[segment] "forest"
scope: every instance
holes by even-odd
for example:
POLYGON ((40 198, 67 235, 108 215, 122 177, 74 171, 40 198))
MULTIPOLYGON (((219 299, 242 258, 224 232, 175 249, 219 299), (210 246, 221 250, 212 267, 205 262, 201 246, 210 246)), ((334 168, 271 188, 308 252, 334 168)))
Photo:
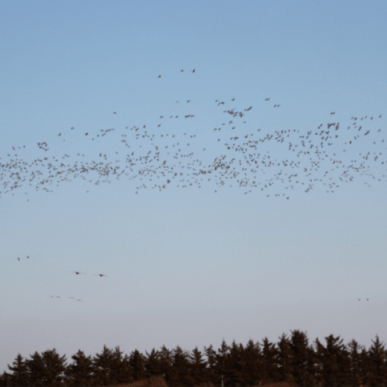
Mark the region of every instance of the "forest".
POLYGON ((19 354, 8 368, 0 377, 0 386, 32 386, 36 387, 61 386, 115 386, 121 384, 128 384, 156 376, 162 376, 170 387, 197 386, 260 386, 273 383, 286 382, 293 386, 387 386, 387 350, 377 335, 368 349, 353 339, 346 345, 339 336, 330 335, 324 338, 325 343, 316 338, 314 342, 310 342, 306 333, 299 330, 292 330, 290 335, 282 334, 276 343, 270 342, 266 336, 261 342, 248 341, 246 345, 238 344, 234 341, 229 345, 224 340, 216 351, 211 344, 201 351, 196 347, 191 351, 184 350, 179 346, 171 350, 163 346, 158 350, 153 349, 143 354, 136 350, 127 355, 117 347, 110 349, 105 345, 100 353, 88 357, 81 349, 71 357, 71 361, 67 361, 66 355, 61 355, 54 349, 33 353, 27 358, 19 354))

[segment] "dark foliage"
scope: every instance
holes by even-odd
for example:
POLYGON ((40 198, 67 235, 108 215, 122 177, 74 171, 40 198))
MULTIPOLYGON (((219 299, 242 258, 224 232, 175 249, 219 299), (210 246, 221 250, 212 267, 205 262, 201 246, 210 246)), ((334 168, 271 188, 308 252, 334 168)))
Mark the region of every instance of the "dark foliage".
POLYGON ((119 347, 112 349, 105 347, 93 357, 85 355, 81 349, 71 357, 72 362, 67 365, 65 355, 61 356, 53 349, 40 353, 36 352, 26 359, 19 353, 12 364, 8 366, 9 371, 0 375, 0 386, 52 387, 126 386, 130 384, 145 387, 153 383, 160 383, 173 387, 236 386, 262 386, 286 383, 290 386, 368 387, 387 386, 387 350, 377 335, 368 351, 353 340, 346 346, 339 337, 331 335, 325 337, 325 343, 315 340, 314 345, 310 345, 306 333, 294 329, 288 338, 284 333, 275 344, 264 338, 260 344, 251 340, 244 346, 233 341, 229 346, 224 340, 216 351, 211 344, 201 352, 197 347, 190 352, 178 346, 171 351, 164 346, 159 350, 152 349, 150 353, 142 354, 137 350, 132 351, 130 356, 124 354, 119 347))

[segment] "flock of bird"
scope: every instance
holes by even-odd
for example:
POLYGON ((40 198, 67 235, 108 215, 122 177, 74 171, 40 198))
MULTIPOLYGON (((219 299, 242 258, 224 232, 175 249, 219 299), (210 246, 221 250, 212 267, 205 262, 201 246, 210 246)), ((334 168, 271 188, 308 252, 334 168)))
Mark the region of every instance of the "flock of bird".
MULTIPOLYGON (((107 135, 117 141, 115 152, 99 151, 97 160, 86 161, 82 152, 71 155, 67 153, 52 155, 47 141, 37 142, 37 150, 40 154, 30 161, 24 160, 22 153, 27 149, 26 145, 13 146, 5 161, 0 158, 0 198, 9 193, 13 194, 25 184, 39 191, 53 192, 53 186, 79 178, 96 186, 116 180, 126 179, 134 182, 133 187, 136 194, 145 189, 164 191, 169 187, 182 188, 210 186, 216 191, 225 187, 243 188, 244 194, 249 194, 254 190, 265 191, 266 197, 281 197, 289 200, 291 191, 299 187, 307 194, 319 185, 324 186, 327 193, 334 193, 342 184, 351 182, 359 175, 374 181, 386 181, 385 170, 387 164, 385 148, 385 130, 381 128, 369 129, 365 125, 375 126, 381 115, 373 117, 351 117, 351 124, 344 125, 334 118, 335 112, 330 113, 331 121, 308 130, 282 129, 265 131, 255 125, 246 125, 248 116, 253 112, 254 106, 238 108, 234 97, 229 100, 214 100, 214 113, 222 116, 220 123, 214 127, 194 126, 197 112, 189 111, 188 106, 182 114, 171 113, 159 116, 158 123, 138 125, 83 132, 84 141, 98 143, 100 150, 107 135)), ((71 140, 71 136, 81 130, 71 127, 68 131, 57 133, 60 141, 71 140)), ((270 104, 270 98, 264 98, 263 104, 270 104)), ((192 100, 185 100, 192 110, 192 100)), ((275 103, 272 108, 281 108, 280 104, 275 103)), ((370 187, 369 181, 364 181, 365 186, 370 187)))

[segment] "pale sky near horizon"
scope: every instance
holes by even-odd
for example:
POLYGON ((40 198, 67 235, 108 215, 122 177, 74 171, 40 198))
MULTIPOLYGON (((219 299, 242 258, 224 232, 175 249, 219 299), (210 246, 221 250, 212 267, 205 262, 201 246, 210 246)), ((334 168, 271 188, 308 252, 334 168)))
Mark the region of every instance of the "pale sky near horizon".
MULTIPOLYGON (((76 180, 53 187, 50 194, 27 186, 0 196, 0 373, 7 369, 19 352, 24 356, 53 348, 69 357, 79 349, 93 355, 101 350, 104 344, 111 348, 118 345, 127 353, 180 345, 184 349, 233 342, 260 341, 266 336, 275 343, 280 335, 296 328, 307 332, 310 341, 333 334, 369 346, 376 335, 387 342, 386 252, 387 248, 387 203, 386 164, 371 163, 369 173, 381 179, 360 176, 328 194, 322 185, 308 192, 295 186, 288 201, 254 188, 247 196, 239 186, 216 188, 210 183, 197 187, 136 191, 137 182, 122 180, 97 186, 76 180), (96 273, 106 273, 108 277, 99 278, 96 273)), ((194 114, 196 119, 179 121, 179 130, 197 134, 190 147, 201 158, 214 159, 203 151, 216 138, 212 128, 225 120, 215 100, 237 103, 238 110, 253 106, 245 125, 238 125, 240 135, 278 130, 315 131, 319 125, 339 120, 343 129, 352 124, 351 117, 375 116, 374 121, 364 120, 364 129, 373 132, 352 145, 357 154, 371 149, 373 139, 386 138, 387 66, 386 1, 169 1, 26 1, 0 2, 1 60, 0 65, 0 165, 16 157, 28 161, 47 156, 83 153, 88 161, 97 160, 100 151, 114 158, 126 153, 116 134, 108 134, 96 149, 83 133, 137 126, 157 127, 160 116, 194 114), (46 153, 35 145, 46 140, 51 149, 46 153)), ((262 144, 260 150, 284 158, 275 145, 262 144)), ((386 159, 386 145, 377 145, 381 161, 386 159)), ((260 178, 263 183, 272 177, 269 168, 260 178)), ((353 153, 341 154, 349 164, 353 153)), ((168 132, 168 121, 162 121, 162 129, 168 132)))

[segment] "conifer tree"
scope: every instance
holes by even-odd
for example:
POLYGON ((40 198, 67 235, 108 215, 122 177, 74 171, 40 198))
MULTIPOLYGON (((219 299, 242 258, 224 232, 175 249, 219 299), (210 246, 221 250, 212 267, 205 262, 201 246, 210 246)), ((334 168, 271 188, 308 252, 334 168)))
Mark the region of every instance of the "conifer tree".
POLYGON ((228 363, 229 353, 229 347, 226 343, 224 339, 223 338, 220 348, 218 348, 216 356, 216 369, 217 379, 216 383, 217 385, 221 385, 222 380, 225 387, 229 385, 229 366, 228 368, 229 362, 228 363))
POLYGON ((191 381, 192 379, 194 385, 199 385, 203 383, 203 382, 207 382, 207 374, 206 363, 204 359, 203 360, 203 355, 201 351, 196 347, 191 351, 193 352, 189 355, 190 367, 190 373, 191 381))
POLYGON ((275 345, 269 341, 267 337, 265 337, 262 342, 261 346, 262 356, 262 360, 261 379, 263 384, 268 384, 277 382, 280 379, 278 369, 278 351, 275 345))
POLYGON ((188 386, 193 386, 193 380, 190 375, 189 371, 190 367, 189 354, 185 351, 183 351, 178 345, 172 352, 173 377, 174 378, 170 378, 169 385, 173 387, 188 386))
POLYGON ((212 345, 211 344, 208 348, 204 347, 204 352, 206 356, 207 360, 206 361, 206 381, 212 383, 212 384, 216 384, 218 383, 217 370, 217 364, 216 351, 214 350, 212 345))
POLYGON ((30 359, 27 359, 26 362, 27 367, 29 376, 30 385, 34 387, 38 387, 43 386, 43 382, 45 375, 44 376, 45 370, 44 363, 41 355, 36 351, 33 355, 30 355, 30 359))
POLYGON ((112 350, 108 349, 105 344, 101 353, 97 353, 92 360, 93 366, 93 384, 100 386, 111 386, 111 378, 113 358, 112 350))
POLYGON ((277 345, 278 351, 278 373, 279 381, 289 383, 293 383, 293 379, 291 369, 291 355, 292 351, 291 349, 290 342, 286 334, 282 334, 279 338, 277 345))
POLYGON ((66 377, 66 384, 70 386, 84 387, 90 385, 92 380, 93 370, 93 365, 92 360, 90 356, 86 356, 83 351, 79 350, 77 353, 71 356, 73 362, 67 366, 65 373, 66 377))
POLYGON ((358 387, 363 384, 363 372, 364 374, 363 368, 364 366, 362 361, 361 354, 362 347, 353 339, 347 346, 348 348, 350 374, 348 379, 349 385, 354 387, 358 387))
POLYGON ((350 367, 349 356, 346 347, 343 343, 343 340, 339 337, 335 337, 331 335, 325 337, 326 343, 326 348, 320 342, 317 338, 316 341, 316 355, 320 368, 318 378, 323 385, 336 386, 344 386, 348 384, 348 380, 350 376, 350 367))
POLYGON ((261 378, 261 370, 260 366, 262 363, 262 358, 261 351, 259 343, 255 343, 250 339, 244 349, 245 367, 245 375, 246 385, 250 386, 259 385, 261 378))
POLYGON ((10 385, 15 386, 28 386, 29 384, 29 375, 27 366, 25 361, 21 354, 19 353, 15 359, 12 365, 13 366, 8 365, 9 370, 13 372, 12 373, 9 377, 9 381, 10 385))
POLYGON ((159 352, 157 351, 153 348, 151 352, 150 353, 146 352, 145 367, 147 375, 147 378, 154 376, 162 376, 162 372, 160 367, 159 352))
POLYGON ((66 369, 66 355, 61 356, 57 353, 55 349, 51 350, 47 350, 43 352, 41 356, 44 366, 44 377, 41 383, 45 386, 55 387, 56 386, 61 386, 64 378, 64 374, 66 369))
POLYGON ((145 366, 146 360, 145 356, 140 353, 136 348, 134 351, 132 351, 129 357, 129 366, 131 370, 132 379, 135 381, 142 380, 146 378, 147 374, 145 366))
MULTIPOLYGON (((126 353, 121 360, 118 375, 118 382, 121 384, 128 383, 128 381, 132 380, 132 369, 130 365, 130 357, 126 353)), ((142 357, 145 359, 145 356, 142 357)))
POLYGON ((386 355, 387 357, 385 346, 379 339, 378 335, 376 335, 376 339, 372 340, 372 344, 368 351, 369 362, 368 367, 368 371, 366 379, 366 384, 371 387, 378 386, 385 386, 387 383, 387 362, 386 355))
POLYGON ((6 387, 11 386, 10 381, 9 382, 11 375, 4 371, 3 374, 0 375, 0 387, 6 387))
MULTIPOLYGON (((119 346, 116 346, 114 350, 111 354, 112 354, 112 367, 110 377, 110 381, 113 385, 121 383, 126 383, 130 381, 132 377, 132 370, 130 364, 130 359, 127 355, 123 356, 125 354, 121 351, 119 346)), ((145 378, 145 372, 144 375, 145 378)))
POLYGON ((231 346, 228 357, 228 362, 230 366, 229 371, 228 383, 233 386, 239 387, 240 386, 246 386, 245 369, 245 364, 244 349, 242 345, 243 344, 237 345, 234 339, 231 346))
POLYGON ((309 345, 309 341, 307 337, 306 333, 297 330, 291 331, 291 332, 290 344, 292 353, 291 354, 291 362, 292 376, 295 384, 299 386, 309 386, 313 385, 315 380, 314 375, 315 364, 314 353, 313 349, 309 345))
POLYGON ((174 378, 173 371, 173 365, 172 352, 163 345, 160 350, 159 353, 159 358, 160 370, 167 384, 170 385, 170 383, 173 379, 174 378))

